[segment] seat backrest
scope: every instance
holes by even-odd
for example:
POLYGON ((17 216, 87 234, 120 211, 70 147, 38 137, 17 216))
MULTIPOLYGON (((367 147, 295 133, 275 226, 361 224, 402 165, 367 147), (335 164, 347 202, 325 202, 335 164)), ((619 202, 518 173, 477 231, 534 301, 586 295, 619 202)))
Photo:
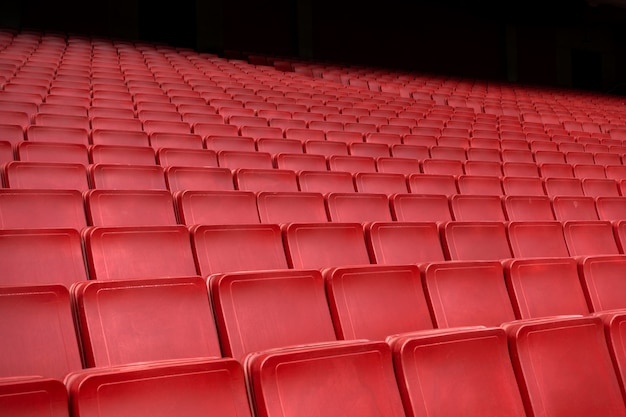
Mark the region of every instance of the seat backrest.
POLYGON ((579 259, 579 273, 581 282, 590 310, 593 311, 614 310, 626 308, 626 282, 623 278, 626 271, 626 258, 621 255, 609 255, 601 256, 590 256, 579 259))
POLYGON ((441 261, 445 259, 436 223, 420 222, 375 222, 365 225, 366 239, 371 261, 378 264, 410 264, 441 261))
POLYGON ((85 210, 81 193, 77 190, 32 190, 10 189, 0 189, 0 229, 25 229, 48 228, 72 228, 80 231, 86 225, 85 210))
POLYGON ((598 215, 596 210, 595 203, 592 197, 568 196, 554 196, 552 200, 553 209, 557 220, 561 221, 576 220, 582 220, 589 221, 598 220, 598 215))
POLYGON ((384 342, 337 342, 313 346, 261 352, 250 357, 247 363, 247 375, 256 407, 256 415, 267 417, 277 415, 323 415, 329 417, 337 417, 349 415, 358 415, 362 417, 400 417, 405 416, 395 377, 390 348, 384 342))
POLYGON ((139 362, 221 356, 219 343, 205 281, 198 276, 192 277, 105 281, 87 281, 73 287, 73 295, 83 348, 83 353, 87 367, 107 367, 124 365, 139 362), (121 315, 125 320, 118 320, 121 315))
POLYGON ((344 172, 314 171, 300 171, 297 175, 298 179, 298 183, 300 191, 324 193, 333 192, 338 192, 342 193, 349 192, 355 192, 352 173, 344 172))
POLYGON ((279 226, 274 224, 244 224, 240 225, 199 225, 191 227, 192 242, 197 268, 203 277, 218 273, 278 269, 287 269, 287 262, 279 226))
POLYGON ((325 271, 325 276, 328 299, 337 337, 345 340, 356 339, 383 340, 390 335, 434 328, 424 293, 419 270, 415 265, 374 265, 361 267, 337 267, 325 271))
POLYGON ((0 379, 0 408, 7 416, 20 417, 28 417, 34 415, 44 417, 69 417, 68 400, 68 394, 64 384, 60 381, 55 379, 37 377, 9 378, 0 379))
POLYGON ((550 198, 546 196, 522 196, 508 195, 503 200, 503 204, 508 221, 532 221, 555 220, 550 198))
POLYGON ((17 144, 16 148, 18 160, 22 161, 33 162, 64 163, 73 163, 89 165, 89 154, 87 148, 84 144, 50 143, 48 142, 32 142, 24 141, 17 144))
POLYGON ((448 221, 453 219, 450 210, 448 197, 443 195, 397 194, 390 196, 390 206, 394 220, 405 222, 427 222, 448 221))
POLYGON ((394 356, 394 361, 399 387, 407 415, 415 416, 424 415, 482 415, 486 413, 519 417, 526 416, 520 392, 509 356, 506 335, 502 329, 493 327, 487 328, 470 327, 466 328, 440 330, 395 336, 389 340, 394 356), (427 381, 438 381, 434 385, 427 381), (442 397, 441 392, 449 393, 442 397))
POLYGON ((596 205, 597 212, 601 220, 617 221, 622 220, 626 220, 626 198, 619 196, 621 197, 597 197, 595 201, 596 205))
POLYGON ((575 256, 612 255, 616 255, 621 253, 617 245, 612 225, 609 221, 584 221, 565 221, 563 224, 563 231, 570 255, 575 256))
POLYGON ((501 199, 498 195, 468 195, 458 194, 450 197, 450 206, 455 220, 460 221, 506 221, 501 199))
POLYGON ((353 193, 330 193, 325 196, 327 210, 330 220, 334 222, 342 222, 347 223, 351 222, 358 223, 376 221, 392 221, 387 195, 383 194, 353 193))
POLYGON ((354 181, 357 191, 368 193, 390 194, 399 193, 408 193, 406 178, 403 174, 383 173, 373 173, 362 172, 354 174, 354 181))
POLYGON ((172 226, 116 227, 92 227, 85 230, 83 235, 88 266, 91 279, 106 280, 150 278, 155 277, 181 277, 197 275, 190 240, 189 232, 185 226, 172 226))
POLYGON ((271 223, 280 224, 296 222, 327 222, 329 221, 325 205, 324 196, 319 193, 295 192, 276 192, 262 191, 257 194, 257 203, 259 216, 262 223, 271 223))
POLYGON ((188 190, 179 192, 175 194, 178 215, 181 222, 189 226, 199 224, 213 225, 226 224, 252 224, 260 222, 257 207, 255 193, 247 191, 201 191, 188 190))
POLYGON ((163 168, 156 165, 129 165, 117 164, 100 163, 89 166, 89 173, 93 188, 97 189, 118 190, 167 190, 163 168))
POLYGON ((430 174, 424 173, 426 174, 412 174, 408 176, 408 181, 410 192, 414 194, 432 194, 449 196, 459 193, 454 175, 446 175, 430 174))
POLYGON ((513 255, 516 258, 549 257, 568 257, 569 253, 563 232, 562 226, 560 222, 552 221, 513 221, 508 224, 508 235, 513 255))
POLYGON ((540 320, 522 321, 505 325, 505 329, 509 337, 512 361, 526 408, 533 415, 544 415, 548 416, 565 415, 576 417, 599 415, 624 416, 626 411, 607 345, 601 318, 588 316, 586 317, 564 317, 540 320), (568 396, 563 396, 562 392, 569 392, 568 396), (554 390, 555 385, 561 389, 554 390))
POLYGON ((177 221, 172 196, 168 190, 106 190, 98 189, 87 191, 84 196, 87 215, 90 225, 114 227, 119 226, 157 226, 176 225, 177 221))
POLYGON ((168 188, 172 192, 188 190, 209 191, 222 191, 235 189, 231 170, 227 168, 209 167, 170 166, 165 169, 165 176, 168 188))
POLYGON ((214 151, 203 149, 191 149, 169 148, 161 148, 156 151, 157 163, 164 168, 171 166, 204 167, 217 167, 217 157, 214 151))
POLYGON ((61 285, 40 285, 36 286, 0 286, 0 315, 6 319, 0 321, 0 334, 4 342, 0 350, 0 377, 32 376, 36 375, 59 380, 63 380, 68 373, 82 369, 80 352, 72 315, 69 292, 67 288, 61 285))
POLYGON ((514 312, 507 291, 503 276, 503 267, 499 261, 466 261, 462 262, 436 262, 423 265, 422 268, 427 297, 431 306, 431 310, 435 326, 439 328, 482 325, 487 326, 496 326, 515 319, 514 312))
POLYGON ((590 314, 579 279, 576 260, 572 258, 537 258, 533 259, 516 259, 505 261, 504 270, 507 286, 517 319, 526 319, 560 315, 577 314, 583 315, 590 314))
POLYGON ((96 417, 130 415, 148 415, 156 417, 164 417, 174 410, 183 410, 186 416, 200 416, 215 413, 225 417, 251 417, 245 379, 242 367, 236 360, 228 358, 220 359, 201 358, 193 360, 173 362, 157 363, 146 366, 133 366, 117 368, 91 369, 72 374, 67 382, 70 398, 70 406, 73 414, 85 417, 96 417))
POLYGON ((12 161, 4 165, 4 175, 5 185, 7 188, 22 189, 42 189, 49 190, 53 189, 85 191, 89 189, 89 184, 87 174, 87 168, 82 164, 58 163, 34 162, 12 161))
POLYGON ((0 230, 0 270, 2 270, 2 285, 51 284, 62 284, 69 288, 74 283, 88 279, 83 257, 81 237, 77 229, 41 228, 43 229, 28 229, 0 230))
POLYGON ((257 192, 264 191, 275 191, 294 192, 298 191, 297 177, 295 171, 280 169, 251 169, 241 168, 234 171, 234 179, 235 185, 238 190, 244 190, 257 192))
POLYGON ((357 223, 292 223, 285 226, 283 230, 287 259, 290 267, 296 269, 309 268, 320 269, 328 267, 347 265, 361 265, 370 263, 362 226, 357 223))
POLYGON ((440 225, 441 237, 443 247, 447 259, 454 260, 495 260, 506 259, 512 257, 511 251, 506 233, 506 225, 502 222, 472 221, 451 221, 440 225))
POLYGON ((242 361, 247 354, 263 350, 302 344, 321 343, 336 340, 333 324, 329 310, 322 275, 317 270, 279 270, 281 271, 239 272, 213 275, 208 283, 215 312, 218 329, 225 356, 230 356, 242 361))

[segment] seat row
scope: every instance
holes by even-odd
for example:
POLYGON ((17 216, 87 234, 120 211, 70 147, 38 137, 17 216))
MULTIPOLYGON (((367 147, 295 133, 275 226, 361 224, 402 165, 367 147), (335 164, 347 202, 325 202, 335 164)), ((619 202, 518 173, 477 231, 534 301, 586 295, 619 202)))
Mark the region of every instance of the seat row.
POLYGON ((274 224, 215 224, 184 226, 87 227, 80 234, 76 229, 62 228, 0 230, 1 261, 5 284, 60 283, 67 285, 89 279, 107 280, 198 275, 205 276, 224 272, 292 268, 296 269, 309 268, 319 269, 340 265, 403 264, 443 261, 498 260, 516 258, 623 255, 626 241, 626 220, 612 223, 607 221, 475 222, 450 221, 438 225, 434 223, 375 222, 364 225, 357 223, 291 223, 281 226, 274 224))
MULTIPOLYGON (((12 320, 0 322, 0 333, 13 343, 3 346, 0 362, 0 406, 13 417, 30 416, 34 409, 56 417, 80 416, 169 415, 173 408, 195 415, 218 412, 222 415, 254 415, 293 416, 314 412, 339 417, 356 410, 366 416, 406 416, 418 413, 459 413, 476 416, 495 410, 508 416, 557 415, 624 415, 624 335, 620 330, 626 320, 625 310, 579 315, 543 317, 483 326, 446 327, 446 319, 485 320, 486 309, 497 312, 505 282, 489 271, 503 269, 499 263, 434 264, 423 273, 426 284, 422 292, 418 269, 410 266, 331 269, 323 277, 318 271, 300 270, 216 275, 209 280, 211 303, 207 293, 207 284, 199 277, 136 281, 86 282, 73 287, 71 301, 68 289, 58 286, 0 288, 0 309, 11 311, 12 320), (426 301, 433 303, 433 316, 444 321, 434 330, 426 301), (354 339, 352 335, 382 332, 382 338, 354 339), (553 389, 555 384, 567 390, 567 397, 553 389), (485 291, 489 286, 500 287, 500 294, 485 291), (77 336, 73 326, 72 309, 76 311, 77 336), (409 326, 410 332, 384 332, 409 326), (330 308, 326 301, 325 285, 330 297, 330 308), (84 368, 77 340, 81 340, 84 368)), ((558 280, 546 272, 527 277, 527 294, 530 299, 546 290, 543 279, 558 280)), ((558 300, 545 294, 541 303, 558 300)), ((507 318, 514 319, 510 305, 507 318)))
MULTIPOLYGON (((292 154, 279 154, 275 160, 281 166, 314 169, 321 164, 320 170, 273 169, 270 155, 233 151, 222 151, 217 154, 226 167, 204 166, 168 166, 107 163, 97 163, 86 166, 78 163, 57 163, 14 161, 4 164, 1 171, 4 187, 14 189, 56 189, 85 191, 89 189, 130 190, 197 190, 212 191, 221 190, 330 192, 402 193, 447 195, 464 194, 478 195, 559 196, 618 197, 625 194, 626 179, 619 180, 588 178, 547 178, 516 176, 505 176, 457 175, 410 173, 410 167, 416 165, 414 160, 391 158, 377 160, 382 172, 367 170, 361 171, 363 159, 355 157, 329 157, 328 162, 338 170, 331 171, 321 170, 327 160, 322 157, 314 157, 292 154)), ((208 151, 188 151, 164 148, 158 153, 162 162, 179 164, 186 160, 193 164, 212 163, 208 151)), ((116 153, 123 152, 125 148, 113 147, 114 149, 99 149, 103 154, 109 151, 116 153)))
POLYGON ((117 190, 95 189, 81 193, 76 190, 40 190, 0 189, 0 224, 2 229, 41 228, 72 228, 79 231, 88 226, 154 226, 210 224, 237 224, 311 222, 348 222, 363 223, 376 221, 423 222, 468 221, 608 221, 613 222, 626 221, 626 197, 598 197, 558 196, 551 198, 544 196, 505 196, 456 194, 451 196, 400 193, 391 195, 368 193, 345 193, 333 192, 325 194, 310 192, 239 191, 229 190, 213 191, 191 190, 172 192, 165 190, 117 190))

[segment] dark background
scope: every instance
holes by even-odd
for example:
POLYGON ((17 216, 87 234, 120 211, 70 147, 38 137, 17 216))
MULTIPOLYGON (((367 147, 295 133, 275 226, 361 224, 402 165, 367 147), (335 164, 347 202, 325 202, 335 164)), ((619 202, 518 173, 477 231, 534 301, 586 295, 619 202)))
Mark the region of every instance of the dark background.
POLYGON ((594 0, 613 4, 592 4, 584 0, 513 0, 501 2, 449 0, 389 0, 373 4, 351 0, 279 0, 271 1, 229 0, 179 0, 162 3, 146 0, 103 0, 96 2, 73 0, 3 0, 0 5, 0 26, 19 29, 26 28, 163 43, 231 56, 258 54, 310 58, 344 64, 357 64, 534 84, 581 88, 621 94, 626 92, 626 8, 617 3, 622 0, 594 0))

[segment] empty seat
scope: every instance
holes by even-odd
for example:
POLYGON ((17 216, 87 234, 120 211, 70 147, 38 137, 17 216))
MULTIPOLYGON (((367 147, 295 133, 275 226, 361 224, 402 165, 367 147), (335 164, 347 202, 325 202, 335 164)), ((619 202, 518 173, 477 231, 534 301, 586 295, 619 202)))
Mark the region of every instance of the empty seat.
POLYGON ((389 173, 407 175, 416 174, 421 172, 419 160, 410 158, 390 157, 381 157, 376 159, 377 169, 379 173, 389 173))
POLYGON ((92 132, 92 143, 95 145, 111 145, 134 146, 149 146, 149 137, 145 132, 141 131, 136 132, 132 131, 110 130, 99 129, 92 132))
POLYGON ((444 175, 460 175, 464 174, 462 161, 458 160, 434 159, 427 159, 422 162, 422 170, 425 174, 444 175))
POLYGON ((155 153, 153 149, 148 147, 143 147, 119 145, 92 145, 90 148, 89 153, 92 163, 97 164, 117 164, 140 165, 156 165, 155 153))
POLYGON ((329 155, 327 159, 328 161, 328 166, 330 171, 344 171, 352 173, 365 172, 376 173, 376 164, 375 159, 371 157, 361 156, 329 155))
POLYGON ((381 157, 390 157, 390 149, 388 145, 384 143, 368 143, 356 142, 349 145, 349 149, 350 155, 357 156, 364 156, 376 158, 381 157))
POLYGON ((610 179, 582 178, 582 183, 583 191, 585 196, 594 197, 616 197, 620 195, 618 184, 614 180, 610 179))
POLYGON ((5 230, 12 229, 45 228, 72 228, 80 231, 86 224, 85 211, 81 193, 77 190, 36 190, 0 189, 0 228, 5 230))
POLYGON ((134 190, 167 189, 163 168, 156 165, 132 165, 112 164, 102 163, 89 166, 89 174, 94 188, 99 189, 105 189, 134 190))
POLYGON ((348 148, 346 144, 342 142, 338 142, 322 140, 321 141, 315 140, 305 140, 304 143, 304 149, 307 154, 312 154, 328 156, 339 155, 348 156, 349 154, 348 148))
POLYGON ((425 297, 419 269, 413 265, 374 265, 361 267, 337 267, 325 271, 325 276, 328 299, 336 333, 339 339, 357 339, 384 340, 387 336, 405 332, 432 329, 433 324, 425 297))
POLYGON ((453 220, 450 210, 448 197, 443 195, 397 194, 390 196, 390 206, 394 220, 405 222, 432 222, 453 220))
MULTIPOLYGON (((38 376, 63 380, 68 373, 81 369, 82 365, 77 337, 74 327, 69 292, 66 287, 59 285, 41 285, 37 286, 0 286, 0 313, 5 319, 0 321, 0 334, 5 342, 0 350, 0 377, 38 376)), ((3 414, 8 410, 3 409, 3 414)))
POLYGON ((155 132, 189 134, 191 130, 189 124, 185 122, 180 121, 154 120, 144 120, 143 123, 143 130, 150 135, 155 132))
POLYGON ((90 190, 85 193, 85 206, 90 226, 157 226, 176 225, 177 221, 171 193, 166 190, 90 190))
POLYGON ((576 314, 583 315, 590 314, 579 279, 576 260, 572 258, 539 258, 535 259, 514 259, 504 262, 504 269, 507 286, 514 310, 517 318, 522 319, 538 318, 551 316, 576 314))
POLYGON ((567 221, 563 222, 563 231, 570 255, 577 256, 611 255, 620 253, 613 231, 613 227, 611 223, 607 221, 582 221, 567 221))
POLYGON ((231 171, 227 168, 209 167, 198 167, 172 166, 165 169, 165 175, 168 188, 171 192, 186 190, 202 190, 207 191, 230 190, 234 190, 234 184, 231 171))
POLYGON ((626 271, 626 258, 622 255, 603 255, 598 256, 590 256, 579 259, 579 269, 580 279, 589 307, 591 311, 617 310, 626 308, 626 282, 623 278, 626 271))
POLYGON ((503 175, 501 166, 501 162, 489 161, 483 161, 469 160, 464 163, 464 172, 469 175, 484 176, 489 176, 500 177, 503 175))
POLYGON ((400 417, 405 415, 397 386, 389 346, 383 342, 355 342, 333 343, 287 349, 279 349, 261 352, 251 357, 247 362, 247 370, 248 380, 255 399, 257 414, 265 416, 292 416, 305 414, 335 417, 357 414, 363 417, 400 417))
POLYGON ((573 178, 544 178, 544 187, 547 195, 551 197, 558 196, 584 196, 581 180, 573 178))
POLYGON ((160 148, 156 154, 158 164, 163 167, 175 166, 200 167, 218 167, 216 152, 215 151, 202 149, 190 149, 168 148, 160 148))
POLYGON ((513 221, 508 224, 508 235, 513 255, 516 258, 557 257, 568 257, 569 253, 563 232, 562 226, 560 222, 550 221, 513 221))
POLYGON ((587 178, 600 179, 606 179, 605 171, 603 166, 599 165, 593 165, 593 161, 591 164, 579 164, 573 165, 574 175, 577 178, 583 179, 587 178))
POLYGON ((503 175, 510 177, 538 177, 540 176, 537 165, 533 162, 504 162, 502 165, 503 175))
POLYGON ((506 221, 500 197, 495 195, 468 195, 458 194, 450 197, 450 206, 455 220, 460 221, 506 221))
POLYGON ((369 193, 389 194, 400 193, 407 193, 408 191, 405 175, 400 174, 386 173, 374 173, 360 172, 355 174, 354 175, 354 181, 357 191, 369 193))
POLYGON ((505 332, 499 328, 473 328, 448 329, 393 336, 388 341, 392 348, 399 387, 407 415, 415 416, 424 415, 442 416, 461 415, 475 416, 488 414, 525 417, 524 406, 510 359, 505 332))
POLYGON ((377 264, 413 264, 443 261, 445 259, 437 226, 435 223, 425 222, 374 222, 365 226, 366 240, 371 261, 377 264))
POLYGON ((87 367, 110 367, 140 362, 222 356, 205 283, 201 277, 182 277, 135 280, 97 281, 84 282, 72 288, 75 301, 77 321, 84 347, 83 352, 87 367), (124 316, 122 322, 117 318, 124 316))
POLYGON ((503 276, 503 267, 499 261, 466 261, 462 262, 437 262, 423 265, 423 277, 425 284, 426 294, 431 306, 432 317, 437 328, 481 325, 486 326, 496 326, 515 319, 514 312, 507 291, 503 276))
POLYGON ((292 223, 285 226, 284 233, 285 250, 287 255, 289 266, 296 269, 305 269, 309 268, 320 269, 328 267, 346 265, 361 265, 370 263, 363 232, 361 225, 357 223, 292 223))
POLYGON ((441 232, 441 237, 446 259, 455 260, 497 260, 506 259, 512 257, 506 233, 506 228, 504 222, 470 221, 453 221, 445 223, 440 226, 441 232))
POLYGON ((61 143, 31 142, 25 141, 17 144, 16 149, 17 159, 21 161, 36 162, 61 163, 73 163, 89 165, 89 154, 86 146, 82 144, 65 144, 61 143))
POLYGON ((296 171, 300 171, 304 170, 309 171, 326 171, 327 169, 326 159, 323 155, 309 154, 278 153, 274 157, 277 169, 286 169, 296 171))
POLYGON ((274 223, 279 224, 297 222, 327 222, 328 218, 325 205, 324 196, 319 193, 295 192, 278 192, 262 191, 257 194, 257 203, 259 216, 262 223, 274 223))
POLYGON ((255 169, 273 169, 272 155, 264 152, 244 151, 239 151, 221 150, 217 152, 218 162, 219 166, 232 169, 242 168, 255 169))
POLYGON ((215 275, 210 278, 209 286, 224 355, 243 361, 246 355, 258 351, 302 344, 321 343, 336 340, 333 324, 329 310, 322 275, 317 270, 282 270, 258 272, 239 272, 215 275))
POLYGON ((499 196, 503 194, 501 182, 499 177, 491 176, 458 175, 457 179, 457 183, 460 194, 475 195, 486 195, 499 196))
POLYGON ((11 142, 4 140, 2 139, 4 139, 1 133, 0 134, 0 164, 3 164, 14 160, 13 148, 11 142))
POLYGON ((197 134, 180 134, 156 132, 149 135, 149 137, 151 146, 156 149, 161 148, 195 149, 203 149, 203 144, 202 137, 197 134))
POLYGON ((542 180, 537 177, 508 177, 506 176, 502 178, 502 185, 505 195, 524 196, 546 196, 542 180))
POLYGON ((89 145, 89 135, 87 130, 78 128, 45 126, 29 126, 26 132, 27 141, 40 142, 69 143, 76 144, 89 145))
POLYGON ((86 229, 83 233, 87 262, 89 270, 90 279, 107 280, 151 278, 156 277, 181 277, 197 275, 190 240, 190 234, 185 226, 146 226, 144 227, 93 227, 86 229))
POLYGON ((91 127, 94 131, 97 130, 116 130, 120 131, 143 132, 143 128, 141 120, 132 118, 125 118, 103 117, 91 117, 91 127))
POLYGON ((241 271, 265 270, 274 269, 287 269, 287 264, 280 229, 276 224, 251 224, 247 225, 199 225, 191 227, 192 241, 198 271, 204 277, 214 274, 241 271))
POLYGON ((322 193, 335 192, 355 192, 352 173, 346 172, 309 171, 302 171, 297 174, 299 188, 301 191, 322 193))
POLYGON ((299 153, 303 153, 303 144, 298 140, 289 139, 271 138, 261 138, 256 141, 258 151, 262 152, 266 152, 271 154, 286 153, 296 154, 299 153))
POLYGON ((626 198, 622 197, 599 197, 595 199, 597 212, 600 220, 606 220, 613 221, 626 220, 626 198))
POLYGON ((419 174, 413 174, 408 176, 408 183, 411 194, 430 194, 450 196, 459 193, 454 175, 419 174))
POLYGON ((68 402, 68 394, 65 386, 60 380, 38 377, 26 377, 24 378, 17 377, 13 378, 0 378, 0 407, 6 415, 17 417, 28 417, 34 415, 48 417, 69 417, 68 402))
POLYGON ((285 192, 298 191, 298 185, 296 173, 294 171, 281 169, 251 169, 241 168, 234 171, 234 180, 236 188, 240 190, 255 191, 283 191, 285 192))
POLYGON ((523 196, 509 195, 504 198, 503 203, 507 219, 511 221, 531 221, 554 220, 555 219, 550 198, 546 196, 523 196))
POLYGON ((562 317, 549 320, 522 321, 505 325, 505 329, 509 337, 512 361, 521 390, 525 406, 531 415, 559 416, 563 415, 574 416, 604 415, 625 416, 626 412, 618 382, 607 346, 601 317, 562 317))
POLYGON ((225 417, 251 417, 244 375, 241 364, 233 359, 196 358, 192 360, 151 364, 147 366, 134 366, 88 370, 73 373, 67 382, 70 398, 70 404, 74 414, 86 417, 111 417, 115 415, 142 415, 161 416, 169 413, 174 409, 184 409, 186 415, 200 416, 216 412, 225 417))
POLYGON ((256 197, 254 193, 246 191, 209 191, 187 190, 176 193, 176 198, 177 210, 181 223, 189 225, 204 224, 210 225, 229 224, 250 224, 259 223, 259 216, 257 210, 256 197))
POLYGON ((387 196, 383 194, 353 193, 329 193, 326 197, 326 203, 329 219, 334 222, 341 222, 348 223, 353 222, 388 221, 392 220, 387 196))
POLYGON ((4 174, 5 184, 8 188, 21 189, 51 189, 74 190, 84 191, 89 189, 87 174, 87 168, 82 164, 58 163, 32 162, 13 161, 4 165, 4 174))
POLYGON ((552 200, 553 209, 557 220, 561 221, 572 220, 598 220, 598 215, 596 211, 594 199, 590 197, 568 196, 555 196, 552 200))

